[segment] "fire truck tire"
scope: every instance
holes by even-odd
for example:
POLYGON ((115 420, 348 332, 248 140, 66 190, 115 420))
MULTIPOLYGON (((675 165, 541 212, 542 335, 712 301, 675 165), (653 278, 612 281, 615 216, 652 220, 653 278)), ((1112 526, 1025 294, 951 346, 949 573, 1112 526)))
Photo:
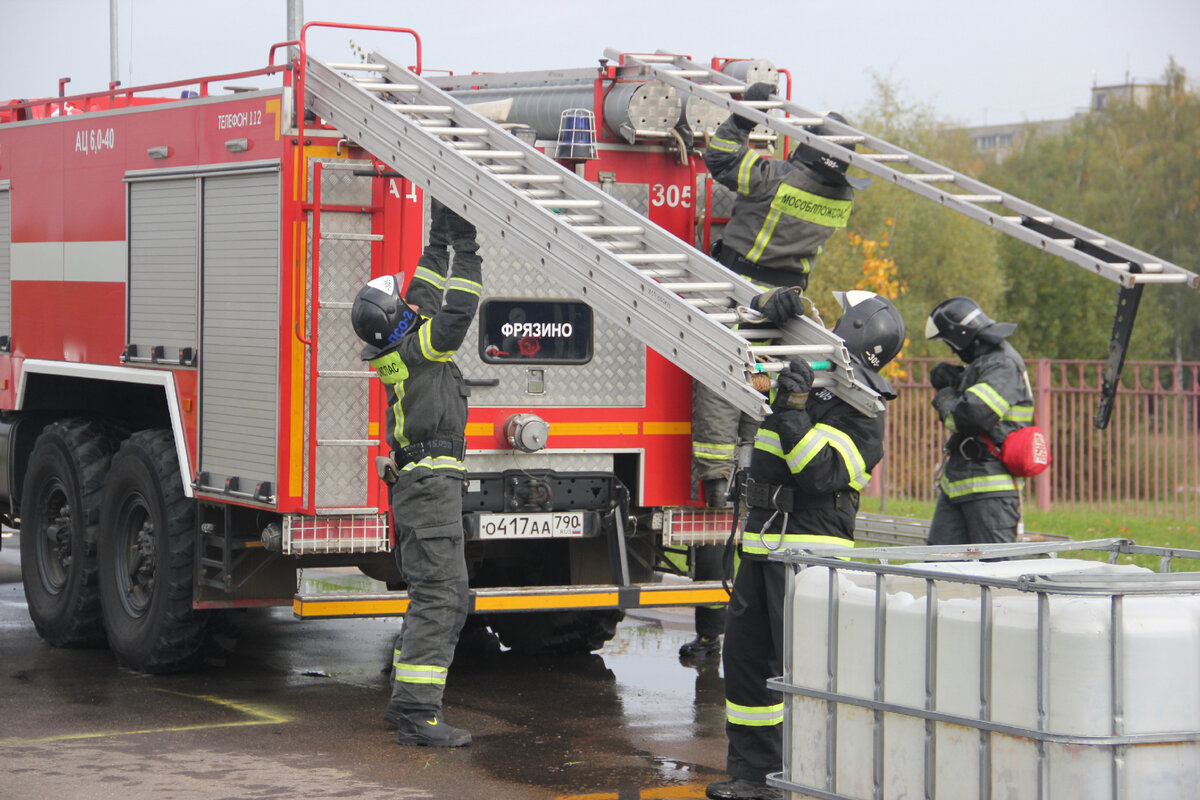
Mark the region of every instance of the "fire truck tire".
POLYGON ((97 523, 105 475, 118 443, 115 433, 99 421, 71 419, 48 424, 36 441, 26 470, 22 495, 20 548, 22 577, 30 616, 39 635, 51 645, 62 647, 104 646, 105 640, 97 576, 96 544, 99 527, 97 523))
POLYGON ((169 430, 145 430, 130 435, 113 458, 100 509, 101 535, 98 550, 101 604, 109 645, 122 665, 143 673, 177 672, 224 660, 233 647, 232 630, 221 612, 193 610, 195 534, 195 505, 183 492, 174 440, 169 430))
POLYGON ((503 645, 522 655, 561 655, 590 652, 599 649, 614 637, 618 623, 625 617, 622 610, 601 610, 597 611, 553 611, 492 615, 489 619, 490 626, 503 645))

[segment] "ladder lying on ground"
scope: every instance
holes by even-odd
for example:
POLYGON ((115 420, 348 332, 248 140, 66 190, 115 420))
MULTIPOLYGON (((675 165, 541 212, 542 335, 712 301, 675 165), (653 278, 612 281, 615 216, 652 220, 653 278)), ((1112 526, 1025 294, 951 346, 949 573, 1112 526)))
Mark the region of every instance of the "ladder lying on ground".
POLYGON ((1200 275, 1153 256, 856 129, 773 95, 766 101, 745 102, 733 100, 730 95, 744 91, 746 84, 721 72, 674 54, 632 55, 609 49, 605 55, 624 66, 640 66, 647 75, 679 89, 684 99, 692 95, 762 124, 775 133, 811 146, 885 180, 1078 265, 1121 285, 1100 404, 1095 420, 1096 427, 1103 428, 1107 423, 1142 289, 1147 284, 1183 284, 1196 289, 1200 284, 1200 275), (823 125, 821 135, 803 129, 808 125, 823 125), (767 113, 777 109, 787 113, 787 117, 767 113))
POLYGON ((751 386, 752 374, 778 372, 792 357, 829 361, 832 369, 818 374, 817 386, 826 386, 860 410, 873 415, 884 406, 878 394, 857 379, 842 340, 808 318, 791 320, 779 329, 738 329, 738 307, 745 307, 760 290, 444 92, 426 80, 375 52, 365 64, 326 64, 308 56, 304 76, 307 106, 353 141, 541 269, 549 277, 749 415, 760 418, 768 412, 763 395, 751 386))

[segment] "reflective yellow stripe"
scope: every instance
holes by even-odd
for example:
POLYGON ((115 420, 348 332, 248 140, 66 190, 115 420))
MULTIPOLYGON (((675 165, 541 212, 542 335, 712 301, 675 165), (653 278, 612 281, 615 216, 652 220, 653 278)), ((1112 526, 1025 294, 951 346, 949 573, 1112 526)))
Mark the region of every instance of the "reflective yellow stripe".
POLYGON ((734 152, 742 146, 739 142, 721 138, 713 138, 708 146, 712 149, 721 152, 734 152))
POLYGON ((751 168, 757 161, 759 157, 753 150, 747 149, 746 153, 743 157, 738 170, 738 193, 744 195, 748 194, 750 190, 749 184, 749 180, 751 168))
POLYGON ((1010 408, 1010 404, 992 387, 986 383, 979 383, 973 385, 967 389, 967 393, 975 395, 997 415, 997 417, 1003 418, 1010 408))
POLYGON ((778 188, 771 204, 772 210, 788 216, 825 227, 842 228, 847 227, 853 201, 832 199, 811 193, 783 182, 778 188))
POLYGON ((742 547, 743 553, 765 555, 786 547, 797 547, 807 544, 828 545, 849 548, 853 548, 856 544, 851 540, 837 536, 791 533, 782 535, 775 533, 764 534, 760 532, 743 531, 742 547))
POLYGON ((851 438, 842 431, 819 422, 814 429, 819 430, 828 438, 831 445, 843 458, 850 480, 850 487, 856 490, 862 490, 870 480, 863 457, 851 438))
POLYGON ((1034 409, 1032 405, 1022 404, 1011 406, 1009 410, 1002 418, 1005 421, 1016 423, 1032 423, 1034 416, 1034 409))
POLYGON ((424 266, 418 266, 413 275, 413 280, 422 280, 436 288, 439 292, 444 289, 445 283, 445 277, 439 273, 424 266))
POLYGON ((977 493, 983 493, 1005 491, 1017 491, 1016 481, 1008 474, 993 475, 974 477, 951 482, 943 477, 940 484, 942 491, 950 498, 955 498, 977 493))
POLYGON ((432 347, 431 336, 432 324, 427 324, 422 326, 418 333, 418 339, 423 357, 428 361, 441 362, 449 362, 454 354, 454 350, 446 351, 439 351, 432 347))
POLYGON ((442 456, 427 456, 404 465, 400 471, 410 471, 419 468, 424 468, 432 470, 447 470, 465 472, 465 467, 463 463, 452 456, 446 455, 442 456))
POLYGON ((736 448, 735 444, 717 444, 697 442, 693 442, 692 449, 693 457, 706 460, 720 461, 733 460, 736 448))
POLYGON ((760 231, 751 250, 746 256, 747 260, 756 263, 769 243, 775 226, 782 215, 776 210, 772 209, 767 215, 760 231))
POLYGON ((456 277, 452 277, 448 284, 448 290, 465 292, 476 296, 480 296, 482 291, 482 287, 480 283, 468 279, 456 277))
POLYGON ((400 651, 396 650, 394 654, 394 679, 399 682, 419 684, 432 684, 445 685, 448 671, 446 667, 431 665, 410 664, 399 661, 400 651))
POLYGON ((760 428, 756 435, 755 448, 782 458, 784 457, 780 440, 777 433, 764 428, 760 428))
POLYGON ((730 724, 746 726, 759 727, 778 725, 783 722, 784 714, 784 704, 780 703, 767 706, 743 706, 727 700, 726 705, 727 720, 730 724))

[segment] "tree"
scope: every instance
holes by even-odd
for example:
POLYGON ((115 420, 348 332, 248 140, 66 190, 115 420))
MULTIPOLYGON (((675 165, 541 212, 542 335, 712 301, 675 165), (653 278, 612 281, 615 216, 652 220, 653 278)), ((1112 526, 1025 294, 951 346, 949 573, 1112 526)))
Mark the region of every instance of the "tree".
MULTIPOLYGON (((985 172, 984 180, 1008 192, 1185 268, 1196 269, 1199 250, 1196 233, 1200 195, 1200 98, 1188 91, 1184 71, 1171 60, 1164 75, 1163 86, 1143 106, 1124 101, 1078 119, 1061 135, 1039 135, 1030 125, 1021 151, 985 172)), ((1011 239, 1000 246, 1000 260, 1007 278, 1008 309, 1019 326, 1013 343, 1029 357, 1105 358, 1116 305, 1117 286, 1075 266, 1011 239)), ((1200 359, 1200 299, 1197 292, 1172 285, 1146 288, 1131 343, 1129 357, 1200 359)))
MULTIPOLYGON (((968 293, 993 313, 1003 315, 1004 277, 997 262, 997 235, 989 228, 880 180, 857 194, 846 235, 835 235, 815 269, 808 293, 818 303, 826 320, 836 320, 839 311, 829 292, 858 287, 880 291, 871 281, 883 286, 896 282, 894 301, 904 317, 910 334, 904 353, 911 356, 944 355, 943 348, 926 340, 922 332, 930 310, 945 297, 968 293), (894 262, 881 274, 878 259, 894 262)), ((974 156, 969 140, 948 121, 939 119, 931 107, 901 97, 899 88, 875 74, 875 96, 871 104, 851 116, 852 123, 871 134, 940 163, 971 166, 974 156)))

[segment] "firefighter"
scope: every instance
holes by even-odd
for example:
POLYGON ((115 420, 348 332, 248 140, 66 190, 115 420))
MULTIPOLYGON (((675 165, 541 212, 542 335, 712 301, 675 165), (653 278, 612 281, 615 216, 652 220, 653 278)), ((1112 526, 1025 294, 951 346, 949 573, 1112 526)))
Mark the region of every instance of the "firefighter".
MULTIPOLYGON (((831 546, 852 548, 860 491, 866 486, 872 469, 882 459, 885 412, 870 418, 823 388, 813 390, 814 372, 806 361, 794 359, 778 377, 771 401, 771 411, 758 429, 743 498, 748 510, 741 546, 741 560, 729 604, 723 658, 726 698, 727 770, 731 778, 708 785, 706 795, 714 800, 768 800, 781 797, 779 790, 766 784, 766 775, 782 770, 782 694, 767 687, 768 678, 782 674, 783 623, 786 564, 768 559, 771 552, 783 547, 831 546)), ((896 397, 891 385, 876 372, 895 357, 904 343, 905 325, 894 304, 871 291, 836 293, 844 312, 833 330, 843 340, 864 381, 888 401, 896 397)))
POLYGON ((465 488, 464 456, 468 390, 452 356, 463 341, 477 309, 481 291, 481 265, 474 227, 437 201, 432 201, 430 237, 405 295, 400 295, 400 275, 375 278, 360 291, 351 310, 354 332, 367 343, 361 354, 385 385, 388 403, 386 436, 394 464, 385 464, 396 536, 395 556, 408 588, 410 602, 394 651, 392 694, 384 718, 397 726, 400 744, 454 747, 470 744, 470 733, 444 723, 442 701, 448 669, 468 610, 468 583, 462 522, 462 498, 465 488), (448 244, 454 251, 453 269, 450 273, 448 244))
MULTIPOLYGON (((826 240, 838 229, 846 226, 856 189, 865 188, 871 180, 847 177, 848 164, 801 143, 788 159, 762 158, 749 145, 749 133, 757 123, 733 113, 716 131, 706 151, 705 162, 714 179, 737 194, 730 219, 712 252, 714 259, 762 287, 796 286, 803 293, 814 261, 826 240)), ((692 439, 692 481, 702 492, 708 507, 725 507, 736 461, 738 443, 753 441, 756 425, 712 390, 697 382, 693 386, 692 439)), ((681 647, 680 657, 693 657, 719 653, 723 609, 699 607, 695 615, 697 638, 681 647)), ((702 546, 695 549, 694 577, 702 581, 722 578, 721 547, 702 546)), ((767 83, 755 83, 743 95, 743 101, 765 101, 776 89, 767 83)), ((844 123, 846 118, 835 112, 828 117, 844 123)), ((809 126, 807 130, 819 134, 821 126, 809 126)))
POLYGON ((944 300, 934 308, 926 324, 926 338, 946 342, 964 365, 941 362, 930 370, 930 383, 936 391, 932 404, 949 433, 939 481, 939 491, 927 541, 931 545, 940 545, 1015 541, 1021 514, 1019 484, 981 438, 985 433, 997 448, 1012 431, 1032 424, 1034 414, 1032 394, 1023 358, 1006 340, 1017 326, 993 321, 972 298, 959 296, 944 300))

